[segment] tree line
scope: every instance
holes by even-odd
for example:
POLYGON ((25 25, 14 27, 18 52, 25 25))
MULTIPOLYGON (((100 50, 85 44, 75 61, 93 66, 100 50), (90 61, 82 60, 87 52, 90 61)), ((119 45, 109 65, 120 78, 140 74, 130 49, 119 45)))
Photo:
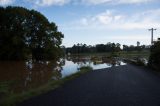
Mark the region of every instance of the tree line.
POLYGON ((148 50, 149 52, 150 48, 150 45, 146 45, 136 46, 132 45, 128 46, 129 45, 123 45, 123 49, 121 50, 126 51, 137 51, 148 50))
POLYGON ((49 22, 47 18, 39 12, 34 10, 29 10, 25 8, 21 7, 14 7, 8 6, 10 7, 0 7, 0 60, 23 60, 29 58, 27 57, 32 57, 32 58, 37 60, 48 59, 55 59, 59 57, 62 53, 61 47, 60 46, 62 42, 62 39, 64 36, 58 29, 55 23, 53 22, 49 22))
POLYGON ((117 43, 113 43, 109 42, 106 44, 97 44, 93 46, 91 45, 81 44, 77 43, 79 44, 75 44, 71 47, 66 48, 65 50, 66 54, 70 53, 74 54, 81 53, 100 53, 109 52, 113 52, 128 51, 136 51, 149 50, 150 48, 150 46, 143 45, 141 46, 136 46, 132 45, 128 46, 129 45, 123 45, 123 48, 121 48, 121 44, 117 43))

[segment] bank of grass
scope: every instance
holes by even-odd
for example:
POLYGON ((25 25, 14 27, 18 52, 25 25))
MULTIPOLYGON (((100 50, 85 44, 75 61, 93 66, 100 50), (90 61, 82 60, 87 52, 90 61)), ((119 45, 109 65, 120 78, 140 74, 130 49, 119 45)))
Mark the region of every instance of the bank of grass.
POLYGON ((73 54, 71 56, 75 57, 73 56, 77 57, 77 56, 81 57, 85 56, 84 57, 88 56, 93 57, 110 57, 111 56, 116 57, 129 58, 140 57, 148 59, 150 54, 150 51, 148 50, 144 50, 142 51, 123 51, 112 53, 112 52, 98 53, 87 53, 73 54))
POLYGON ((125 58, 131 59, 137 57, 146 58, 148 60, 150 55, 150 51, 146 51, 148 50, 144 51, 130 51, 126 52, 126 51, 119 52, 120 56, 120 57, 125 58))
POLYGON ((3 96, 3 98, 0 98, 1 102, 0 100, 0 106, 15 106, 16 104, 21 102, 32 97, 37 96, 41 94, 45 93, 51 90, 53 90, 61 86, 68 81, 73 80, 73 79, 78 77, 92 70, 92 67, 88 66, 83 66, 85 67, 81 67, 79 72, 76 73, 66 77, 59 80, 49 81, 47 84, 43 85, 40 87, 33 89, 30 90, 22 93, 20 94, 10 94, 7 92, 8 90, 7 84, 1 84, 0 91, 0 96, 3 96), (4 95, 1 95, 2 94, 4 95))

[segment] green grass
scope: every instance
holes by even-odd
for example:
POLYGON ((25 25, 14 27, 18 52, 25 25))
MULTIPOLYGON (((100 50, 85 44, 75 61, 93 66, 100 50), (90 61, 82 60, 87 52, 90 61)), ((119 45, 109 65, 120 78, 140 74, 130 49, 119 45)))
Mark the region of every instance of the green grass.
POLYGON ((148 59, 150 55, 150 51, 145 50, 143 51, 131 51, 125 52, 127 51, 122 51, 114 53, 109 52, 103 53, 88 53, 74 54, 70 55, 72 56, 75 57, 73 56, 77 57, 77 56, 81 57, 85 56, 83 57, 87 56, 94 57, 107 57, 114 56, 112 57, 116 56, 124 58, 129 58, 140 57, 148 59))
POLYGON ((6 83, 2 84, 1 82, 0 85, 1 83, 0 88, 0 95, 2 92, 6 95, 2 98, 0 98, 1 99, 0 104, 0 106, 12 106, 16 105, 16 104, 21 102, 32 97, 37 96, 41 94, 45 93, 51 90, 53 90, 61 86, 68 81, 78 77, 87 72, 91 71, 92 69, 91 67, 87 66, 83 67, 81 67, 79 72, 76 73, 66 77, 59 80, 50 81, 46 84, 41 86, 41 87, 35 89, 31 89, 31 90, 18 94, 9 94, 8 91, 8 84, 6 83))
POLYGON ((128 52, 122 51, 124 52, 120 52, 120 57, 127 58, 131 59, 135 57, 139 57, 149 59, 150 53, 150 51, 134 51, 128 52))

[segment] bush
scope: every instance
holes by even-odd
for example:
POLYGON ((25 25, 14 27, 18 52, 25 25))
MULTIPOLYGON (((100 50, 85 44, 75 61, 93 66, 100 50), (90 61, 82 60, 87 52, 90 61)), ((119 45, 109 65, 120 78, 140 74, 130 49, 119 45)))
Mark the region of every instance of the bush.
POLYGON ((151 48, 151 55, 150 56, 148 65, 153 68, 159 71, 160 71, 160 41, 155 42, 154 44, 151 48))

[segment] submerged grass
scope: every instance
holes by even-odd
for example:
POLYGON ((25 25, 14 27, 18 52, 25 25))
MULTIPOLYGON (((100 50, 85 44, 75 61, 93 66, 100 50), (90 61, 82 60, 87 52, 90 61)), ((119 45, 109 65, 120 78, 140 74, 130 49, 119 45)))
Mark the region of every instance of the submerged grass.
POLYGON ((81 75, 92 70, 92 67, 88 66, 83 66, 85 67, 81 67, 79 72, 76 73, 66 77, 59 80, 49 81, 47 84, 43 85, 40 87, 33 89, 30 90, 19 94, 9 94, 8 91, 8 84, 5 83, 0 85, 0 101, 0 106, 15 106, 16 104, 21 102, 32 97, 37 96, 41 94, 45 93, 51 90, 53 90, 61 86, 68 81, 80 76, 81 75), (6 95, 4 96, 5 95, 1 95, 3 93, 6 95), (1 96, 3 97, 2 99, 1 96))

